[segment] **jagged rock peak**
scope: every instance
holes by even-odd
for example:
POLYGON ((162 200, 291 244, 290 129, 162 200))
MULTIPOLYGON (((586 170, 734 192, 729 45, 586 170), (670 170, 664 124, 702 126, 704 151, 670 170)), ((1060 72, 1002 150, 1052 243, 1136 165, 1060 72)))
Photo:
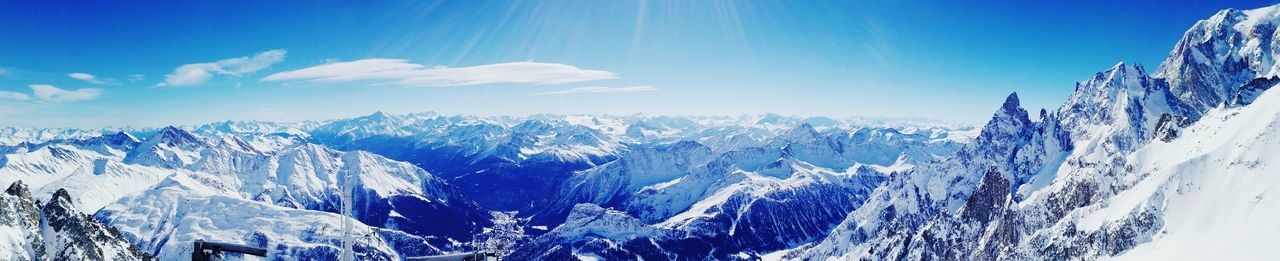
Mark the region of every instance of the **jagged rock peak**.
POLYGON ((1205 22, 1211 25, 1232 24, 1236 23, 1248 17, 1243 11, 1232 8, 1227 8, 1216 13, 1208 19, 1205 22))
POLYGON ((1146 73, 1144 67, 1140 64, 1134 64, 1130 65, 1123 61, 1119 61, 1116 65, 1103 72, 1097 73, 1100 75, 1107 75, 1113 77, 1117 76, 1132 75, 1145 75, 1146 73))
POLYGON ((1148 74, 1142 64, 1127 64, 1122 61, 1115 66, 1111 70, 1112 74, 1117 74, 1117 76, 1145 76, 1148 74))
POLYGON ((106 141, 111 144, 135 144, 141 142, 136 137, 124 131, 119 131, 119 132, 108 134, 104 134, 95 139, 106 141))
POLYGON ((126 138, 131 141, 136 142, 140 142, 140 140, 135 136, 125 131, 120 131, 115 134, 116 136, 120 136, 126 138))
POLYGON ((71 198, 68 192, 64 188, 59 188, 51 197, 49 203, 47 203, 51 205, 56 204, 65 206, 67 209, 71 209, 71 198))
POLYGON ((184 132, 182 129, 171 125, 165 127, 160 130, 160 133, 167 133, 180 132, 184 132))
POLYGON ((1275 62, 1273 50, 1277 25, 1280 20, 1280 4, 1266 7, 1248 10, 1225 9, 1205 20, 1200 20, 1183 35, 1155 75, 1168 83, 1171 94, 1194 109, 1192 119, 1198 118, 1198 113, 1230 101, 1237 87, 1252 79, 1280 74, 1280 65, 1275 62))
POLYGON ((800 141, 804 141, 808 140, 817 139, 820 135, 816 129, 812 125, 808 123, 804 123, 790 130, 786 133, 780 136, 783 140, 800 141))
POLYGON ((185 130, 172 126, 167 126, 148 139, 160 139, 167 142, 184 143, 201 143, 200 139, 185 130))
POLYGON ((13 183, 6 189, 5 193, 9 195, 17 196, 21 197, 30 198, 31 194, 28 186, 19 180, 13 183))
POLYGON ((1119 89, 1146 86, 1145 82, 1150 80, 1142 65, 1138 64, 1129 65, 1122 61, 1105 71, 1097 72, 1094 77, 1084 82, 1077 83, 1074 97, 1083 94, 1098 94, 1112 92, 1111 89, 1119 89))
POLYGON ((983 128, 977 140, 980 143, 989 144, 993 142, 997 142, 1003 137, 1013 135, 1019 135, 1030 130, 1033 123, 1030 119, 1027 111, 1020 106, 1019 99, 1016 92, 1010 94, 1006 99, 1002 106, 996 111, 992 117, 983 128))
POLYGON ((386 119, 391 117, 390 115, 380 110, 373 113, 362 118, 371 119, 386 119))
POLYGON ((991 122, 994 123, 1002 119, 1012 117, 1012 120, 1023 122, 1029 122, 1028 113, 1020 105, 1020 101, 1015 91, 1007 97, 999 110, 995 114, 991 122))
POLYGON ((681 140, 666 148, 670 151, 680 151, 691 150, 702 149, 706 148, 706 146, 696 141, 692 140, 681 140))
POLYGON ((1008 111, 1021 110, 1020 101, 1018 97, 1016 91, 1007 96, 1002 106, 1002 111, 1008 111))

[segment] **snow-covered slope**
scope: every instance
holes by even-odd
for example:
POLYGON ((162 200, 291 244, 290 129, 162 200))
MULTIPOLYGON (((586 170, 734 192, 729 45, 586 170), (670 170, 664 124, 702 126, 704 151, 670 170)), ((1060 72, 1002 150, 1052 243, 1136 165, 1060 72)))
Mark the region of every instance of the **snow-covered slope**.
POLYGON ((113 134, 83 138, 69 139, 60 138, 36 144, 24 143, 16 146, 0 147, 0 151, 6 151, 0 160, 0 182, 9 182, 22 181, 35 189, 35 197, 48 197, 58 190, 65 189, 73 195, 90 195, 83 197, 73 197, 72 200, 80 211, 91 213, 110 202, 130 193, 135 193, 157 182, 166 175, 183 170, 178 170, 122 163, 123 158, 142 143, 128 133, 118 132, 113 134))
POLYGON ((1054 113, 1042 111, 1039 121, 1024 120, 1008 101, 977 138, 949 160, 916 168, 910 174, 893 177, 819 243, 771 256, 781 258, 846 259, 1090 259, 1115 256, 1140 259, 1227 258, 1265 259, 1267 255, 1258 245, 1223 238, 1260 238, 1278 232, 1275 226, 1250 221, 1274 219, 1263 192, 1275 183, 1266 162, 1273 161, 1267 152, 1275 147, 1277 94, 1271 90, 1274 62, 1270 53, 1277 21, 1276 7, 1245 11, 1225 10, 1191 28, 1154 76, 1146 75, 1141 66, 1120 64, 1078 84, 1072 97, 1054 113))
MULTIPOLYGON (((281 207, 264 209, 246 217, 301 216, 334 216, 340 209, 339 190, 344 187, 354 188, 355 218, 375 232, 366 235, 384 241, 382 255, 391 260, 402 254, 420 255, 468 247, 460 243, 470 241, 474 232, 489 224, 490 215, 442 180, 411 164, 393 161, 367 152, 341 152, 319 145, 302 143, 300 139, 272 134, 244 135, 237 133, 212 133, 202 136, 174 127, 166 127, 141 141, 124 132, 85 138, 57 138, 41 143, 29 143, 0 147, 4 154, 0 166, 0 181, 22 181, 31 184, 37 198, 60 193, 83 196, 62 198, 82 212, 99 212, 96 217, 102 220, 117 220, 123 209, 134 211, 156 210, 166 214, 191 213, 174 217, 153 213, 131 216, 147 218, 141 223, 154 228, 156 224, 179 225, 173 222, 223 215, 216 205, 233 205, 232 209, 249 209, 263 203, 281 207), (197 177, 208 186, 216 186, 219 199, 204 206, 191 205, 193 198, 213 197, 205 194, 186 195, 166 194, 162 197, 183 198, 183 204, 161 204, 164 199, 135 200, 139 194, 158 193, 182 177, 197 177), (283 141, 263 145, 262 140, 283 141), (351 176, 349 186, 341 185, 351 176)), ((161 246, 170 240, 189 240, 206 235, 194 229, 180 232, 145 230, 126 234, 133 243, 148 243, 144 249, 153 254, 164 252, 171 257, 184 255, 173 251, 165 252, 161 246)), ((274 240, 286 248, 314 245, 303 232, 317 229, 306 222, 297 220, 298 226, 280 228, 274 240)), ((238 243, 246 239, 210 236, 238 243)), ((232 224, 244 221, 235 218, 220 220, 232 224)))
MULTIPOLYGON (((327 259, 335 257, 341 250, 341 221, 349 218, 337 214, 288 208, 239 198, 231 186, 206 176, 173 175, 141 194, 130 196, 105 207, 94 216, 118 230, 142 249, 164 260, 175 260, 190 256, 191 243, 198 239, 225 242, 243 242, 248 245, 266 248, 272 259, 327 259)), ((355 227, 352 231, 359 235, 354 249, 361 260, 399 260, 399 253, 385 237, 380 229, 354 221, 355 227)), ((417 241, 420 246, 426 246, 423 238, 385 231, 399 237, 417 241)), ((415 255, 439 253, 435 249, 424 249, 415 255)))
MULTIPOLYGON (((370 226, 392 229, 430 239, 431 246, 454 248, 456 243, 470 241, 473 232, 488 224, 489 215, 447 183, 419 168, 407 163, 393 161, 367 152, 345 152, 333 150, 320 145, 300 143, 268 151, 263 151, 235 136, 210 141, 177 128, 166 128, 145 141, 124 160, 128 163, 178 169, 180 174, 211 180, 228 192, 219 195, 237 200, 259 202, 294 209, 334 213, 340 212, 340 189, 353 189, 355 209, 353 217, 370 226)), ((115 211, 108 211, 97 216, 113 220, 115 211)), ((146 238, 171 236, 171 234, 145 234, 146 238)), ((303 231, 285 230, 296 234, 303 231)), ((148 201, 136 201, 138 205, 148 201)))
POLYGON ((1099 255, 1115 255, 1121 259, 1135 260, 1204 259, 1261 260, 1271 258, 1269 239, 1280 227, 1272 220, 1280 215, 1280 202, 1267 194, 1280 186, 1276 161, 1280 163, 1280 135, 1280 91, 1267 91, 1252 105, 1241 108, 1222 108, 1208 111, 1199 121, 1185 129, 1180 137, 1171 141, 1156 141, 1124 158, 1136 179, 1122 192, 1071 212, 1061 221, 1049 228, 1033 234, 1032 240, 1019 247, 1032 250, 1039 246, 1085 249, 1099 255), (1108 245, 1083 240, 1080 235, 1104 236, 1109 234, 1120 234, 1130 242, 1122 245, 1108 245))

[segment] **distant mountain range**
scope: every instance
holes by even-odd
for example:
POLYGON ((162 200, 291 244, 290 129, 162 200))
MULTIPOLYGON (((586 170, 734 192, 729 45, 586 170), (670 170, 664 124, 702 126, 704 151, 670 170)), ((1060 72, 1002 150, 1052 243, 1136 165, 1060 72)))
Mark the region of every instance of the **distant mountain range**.
POLYGON ((473 249, 496 237, 495 222, 515 218, 521 233, 503 236, 519 247, 567 221, 583 203, 626 209, 652 223, 663 223, 661 231, 701 231, 699 238, 663 237, 654 240, 702 241, 700 252, 707 252, 723 240, 733 240, 734 249, 749 249, 767 243, 778 249, 822 235, 891 172, 948 156, 976 134, 976 129, 923 121, 845 120, 768 115, 735 117, 590 116, 472 117, 433 114, 389 115, 381 112, 366 116, 321 122, 289 123, 227 121, 185 128, 106 130, 101 131, 7 128, 10 144, 1 146, 0 182, 24 181, 34 187, 38 198, 61 188, 77 194, 78 211, 92 213, 96 221, 114 228, 148 254, 164 259, 185 256, 188 244, 172 244, 200 239, 262 244, 280 258, 328 258, 340 251, 341 188, 355 188, 354 215, 364 236, 356 249, 362 259, 387 259, 473 249), (728 219, 753 224, 792 223, 786 212, 801 205, 827 213, 803 220, 794 228, 724 234, 709 226, 728 219), (751 216, 731 217, 711 208, 758 208, 751 216), (792 199, 792 203, 743 201, 765 198, 792 199))
POLYGON ((240 243, 266 248, 273 259, 334 259, 341 250, 343 221, 354 221, 356 257, 361 260, 388 260, 501 246, 513 260, 684 260, 729 259, 941 260, 1179 259, 1268 259, 1270 235, 1280 231, 1280 197, 1271 195, 1280 182, 1280 92, 1268 90, 1280 82, 1280 67, 1273 58, 1280 53, 1280 6, 1251 10, 1225 10, 1193 26, 1153 74, 1141 65, 1121 63, 1077 83, 1073 95, 1056 110, 1026 111, 1015 93, 1008 96, 984 126, 967 126, 919 120, 853 119, 767 115, 720 117, 541 115, 522 117, 473 117, 428 113, 393 115, 380 112, 355 118, 295 123, 231 121, 184 127, 100 130, 0 128, 0 183, 13 184, 0 199, 0 250, 14 260, 60 259, 175 260, 190 255, 190 242, 199 239, 240 243), (343 190, 351 191, 352 215, 342 216, 343 190))

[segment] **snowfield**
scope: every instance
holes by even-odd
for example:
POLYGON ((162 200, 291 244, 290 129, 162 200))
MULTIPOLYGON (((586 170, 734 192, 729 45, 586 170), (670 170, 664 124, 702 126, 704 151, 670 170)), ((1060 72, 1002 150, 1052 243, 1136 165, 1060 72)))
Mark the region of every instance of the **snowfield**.
POLYGON ((1280 215, 1280 200, 1274 193, 1280 192, 1280 140, 1280 91, 1272 90, 1263 93, 1250 107, 1213 109, 1199 121, 1186 129, 1182 137, 1171 142, 1154 142, 1129 157, 1140 167, 1139 171, 1151 174, 1132 188, 1107 200, 1104 207, 1093 211, 1082 218, 1081 227, 1108 222, 1136 211, 1140 207, 1156 205, 1164 209, 1164 225, 1150 240, 1116 257, 1120 260, 1226 259, 1235 260, 1271 258, 1272 234, 1280 231, 1280 223, 1274 222, 1280 215))

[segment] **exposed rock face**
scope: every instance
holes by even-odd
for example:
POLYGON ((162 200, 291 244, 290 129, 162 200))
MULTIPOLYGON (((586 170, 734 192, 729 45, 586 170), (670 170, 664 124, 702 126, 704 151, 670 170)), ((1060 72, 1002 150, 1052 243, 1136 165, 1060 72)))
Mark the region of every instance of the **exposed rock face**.
POLYGON ((152 260, 151 256, 138 250, 114 229, 106 226, 77 211, 73 205, 70 196, 65 190, 60 190, 55 193, 48 203, 42 206, 32 200, 29 188, 21 182, 15 182, 0 197, 0 229, 10 232, 0 237, 0 250, 8 255, 0 253, 0 259, 13 260, 152 260))
POLYGON ((994 168, 990 168, 983 177, 982 181, 977 189, 970 197, 960 212, 961 217, 966 220, 987 223, 998 217, 1001 212, 1007 205, 1010 188, 1009 182, 994 168))
POLYGON ((29 188, 20 182, 15 182, 5 191, 5 195, 0 196, 0 226, 15 231, 3 240, 4 248, 8 254, 4 256, 0 253, 1 258, 11 260, 32 260, 43 259, 47 257, 47 251, 40 231, 41 225, 40 211, 36 203, 32 200, 29 188))
POLYGON ((1273 76, 1269 78, 1256 78, 1242 85, 1231 100, 1227 101, 1226 106, 1236 107, 1251 104, 1260 94, 1280 82, 1280 77, 1276 76, 1273 76))
POLYGON ((1187 127, 1191 122, 1183 116, 1173 115, 1165 113, 1167 114, 1162 114, 1157 123, 1153 134, 1155 138, 1165 142, 1168 142, 1178 137, 1181 129, 1187 127))
POLYGON ((1249 18, 1245 13, 1239 10, 1228 9, 1220 12, 1208 19, 1200 21, 1185 33, 1156 74, 1157 77, 1164 78, 1175 98, 1190 106, 1190 118, 1197 119, 1206 110, 1229 100, 1233 90, 1242 83, 1260 74, 1274 73, 1274 66, 1267 63, 1272 59, 1270 49, 1275 28, 1271 23, 1259 23, 1250 29, 1235 26, 1249 18), (1258 41, 1257 45, 1249 44, 1250 40, 1258 41))

